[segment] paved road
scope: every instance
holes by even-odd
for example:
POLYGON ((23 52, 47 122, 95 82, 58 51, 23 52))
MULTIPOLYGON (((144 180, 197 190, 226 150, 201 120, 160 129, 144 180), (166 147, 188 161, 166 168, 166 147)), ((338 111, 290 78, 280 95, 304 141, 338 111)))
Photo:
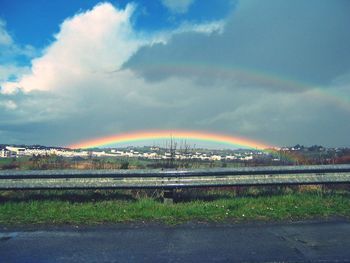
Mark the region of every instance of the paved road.
POLYGON ((334 221, 328 222, 314 222, 271 224, 208 225, 198 224, 190 224, 173 227, 158 225, 126 225, 87 227, 63 227, 34 229, 0 229, 0 262, 33 262, 37 263, 46 262, 184 262, 341 262, 350 262, 350 221, 334 221))

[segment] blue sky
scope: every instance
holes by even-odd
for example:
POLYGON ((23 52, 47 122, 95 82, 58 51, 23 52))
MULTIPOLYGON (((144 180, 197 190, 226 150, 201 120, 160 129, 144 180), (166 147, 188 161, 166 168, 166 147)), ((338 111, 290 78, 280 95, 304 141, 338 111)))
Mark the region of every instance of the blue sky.
MULTIPOLYGON (((54 0, 50 1, 46 0, 1 0, 0 5, 0 17, 7 22, 7 29, 13 37, 19 44, 26 45, 31 45, 37 48, 42 48, 48 45, 53 39, 53 35, 59 31, 60 24, 68 17, 70 17, 77 13, 91 9, 99 3, 103 3, 105 1, 91 0, 54 0)), ((184 21, 202 22, 221 19, 227 16, 230 10, 234 5, 234 1, 224 0, 194 1, 189 5, 188 10, 184 13, 174 12, 159 1, 133 1, 122 0, 118 1, 108 1, 118 8, 124 8, 129 3, 135 3, 138 7, 133 18, 135 25, 135 29, 142 30, 156 30, 174 28, 184 21), (216 8, 212 8, 214 2, 216 8)))
POLYGON ((349 146, 348 135, 350 131, 350 38, 348 26, 350 22, 350 0, 230 0, 204 1, 196 0, 108 1, 76 0, 72 1, 16 0, 0 0, 0 143, 66 145, 90 138, 149 129, 187 129, 222 133, 244 137, 274 145, 317 144, 328 146, 349 146))

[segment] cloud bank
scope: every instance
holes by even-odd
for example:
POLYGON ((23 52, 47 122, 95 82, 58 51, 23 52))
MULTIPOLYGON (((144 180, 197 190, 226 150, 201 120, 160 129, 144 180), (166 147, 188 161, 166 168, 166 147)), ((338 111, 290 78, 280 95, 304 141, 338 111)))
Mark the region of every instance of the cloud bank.
POLYGON ((193 4, 194 0, 161 0, 162 4, 166 7, 171 11, 175 13, 186 13, 188 10, 191 4, 193 4))
MULTIPOLYGON (((133 25, 134 4, 127 5, 125 9, 119 9, 108 3, 100 4, 91 9, 66 19, 61 25, 53 43, 31 61, 31 68, 21 72, 4 63, 0 67, 1 92, 0 99, 0 137, 3 142, 67 145, 80 140, 130 131, 150 129, 185 129, 204 130, 242 136, 276 145, 307 144, 319 144, 337 146, 346 144, 350 127, 348 120, 350 109, 350 71, 349 56, 350 38, 347 32, 349 1, 247 1, 240 1, 229 17, 199 25, 188 22, 181 27, 167 32, 138 32, 133 25), (1 76, 15 73, 19 76, 12 80, 1 76)), ((13 40, 7 32, 0 30, 0 42, 7 46, 13 40)))

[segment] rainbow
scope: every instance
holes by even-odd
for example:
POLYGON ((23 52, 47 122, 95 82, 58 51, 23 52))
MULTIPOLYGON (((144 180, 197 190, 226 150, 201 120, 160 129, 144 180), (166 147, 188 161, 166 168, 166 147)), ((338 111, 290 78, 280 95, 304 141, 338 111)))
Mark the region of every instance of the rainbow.
POLYGON ((126 133, 114 135, 98 138, 92 139, 69 145, 68 147, 72 149, 84 149, 100 147, 105 147, 113 145, 145 141, 154 140, 168 140, 172 139, 177 140, 184 140, 214 143, 243 148, 257 149, 261 150, 273 148, 274 146, 261 142, 240 137, 216 133, 205 132, 201 131, 169 130, 157 130, 155 131, 142 131, 126 133))
POLYGON ((231 79, 233 84, 237 80, 240 85, 255 84, 275 90, 277 92, 285 92, 294 93, 303 92, 304 95, 312 101, 316 99, 330 103, 347 111, 350 111, 350 98, 348 94, 336 92, 332 89, 326 86, 321 86, 306 82, 289 78, 289 77, 251 68, 245 68, 239 65, 235 67, 235 66, 217 64, 193 63, 181 64, 167 63, 158 64, 155 62, 154 62, 140 66, 147 72, 148 72, 166 75, 176 73, 185 76, 191 76, 195 75, 204 76, 214 76, 220 79, 231 79))

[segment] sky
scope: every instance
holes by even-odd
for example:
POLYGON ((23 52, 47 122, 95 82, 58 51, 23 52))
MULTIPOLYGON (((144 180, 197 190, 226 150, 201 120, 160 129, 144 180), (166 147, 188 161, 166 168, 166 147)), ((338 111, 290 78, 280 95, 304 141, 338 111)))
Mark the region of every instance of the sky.
POLYGON ((169 0, 139 1, 117 0, 100 2, 95 0, 0 0, 0 144, 37 144, 63 146, 94 138, 144 130, 196 130, 238 136, 277 146, 308 145, 322 145, 330 147, 350 146, 350 0, 207 0, 169 0))

